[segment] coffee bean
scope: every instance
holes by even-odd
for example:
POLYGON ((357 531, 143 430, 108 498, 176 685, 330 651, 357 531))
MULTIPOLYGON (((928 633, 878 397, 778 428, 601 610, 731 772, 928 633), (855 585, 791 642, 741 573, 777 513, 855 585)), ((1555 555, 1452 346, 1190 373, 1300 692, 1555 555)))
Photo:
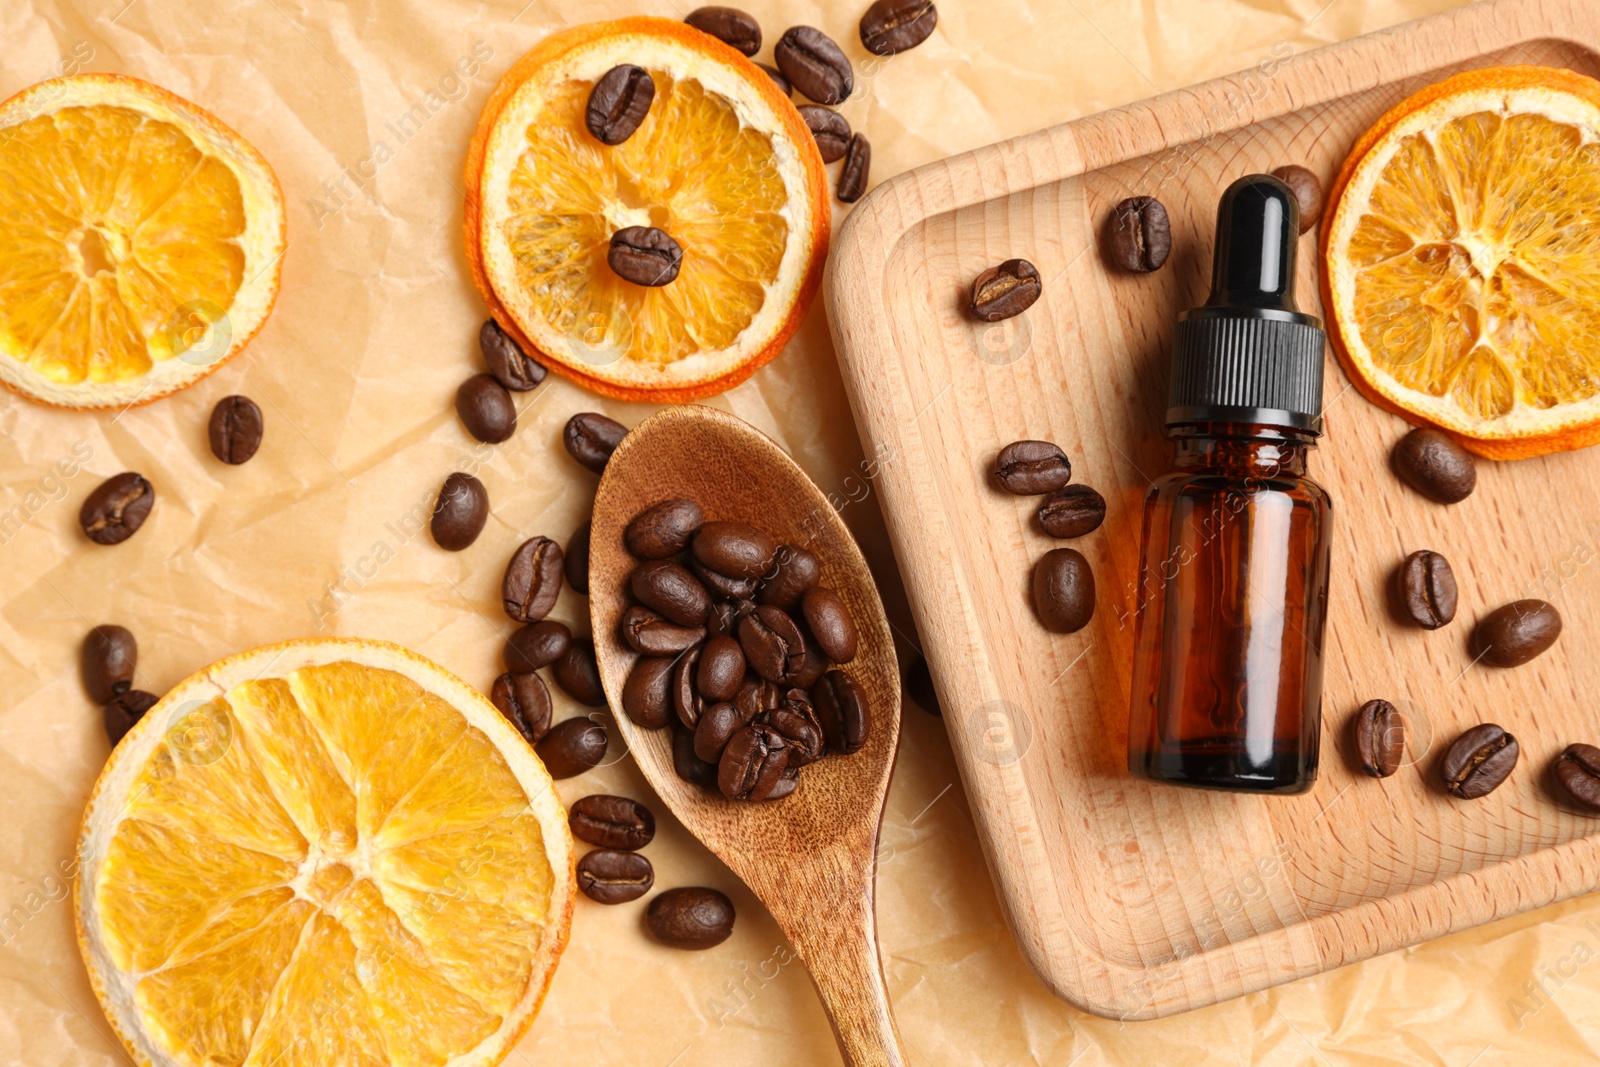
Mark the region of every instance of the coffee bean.
POLYGON ((491 702, 531 745, 536 745, 549 732, 552 712, 552 701, 546 685, 535 672, 504 673, 495 680, 491 689, 491 702))
POLYGON ((592 524, 587 521, 578 527, 570 539, 563 560, 565 575, 570 586, 578 593, 587 596, 589 589, 589 561, 592 524))
POLYGON ((1353 727, 1357 752, 1364 771, 1372 777, 1381 778, 1391 776, 1398 770, 1404 755, 1405 725, 1403 717, 1389 701, 1374 699, 1364 704, 1355 715, 1353 727))
POLYGON ((1157 270, 1166 262, 1171 249, 1170 222, 1165 208, 1160 202, 1150 196, 1136 196, 1122 201, 1114 208, 1108 219, 1105 238, 1105 254, 1110 264, 1128 272, 1142 273, 1157 270))
POLYGON ((771 569, 776 552, 776 545, 766 533, 745 523, 712 520, 703 524, 692 541, 693 556, 706 566, 726 576, 737 578, 759 579, 771 569))
POLYGON ((1391 464, 1395 473, 1410 486, 1436 502, 1450 504, 1459 502, 1472 493, 1476 483, 1476 467, 1474 457, 1452 438, 1437 429, 1425 427, 1411 430, 1395 446, 1391 454, 1391 464))
POLYGON ((757 598, 760 602, 788 610, 796 605, 805 592, 816 586, 820 578, 820 562, 814 554, 802 547, 787 544, 778 546, 775 555, 774 570, 763 580, 757 598))
POLYGON ((818 587, 807 592, 802 599, 802 611, 810 632, 823 651, 833 662, 842 664, 851 662, 855 658, 858 644, 858 634, 854 619, 847 605, 836 593, 829 589, 818 587))
POLYGON ((852 133, 849 123, 842 114, 831 109, 816 105, 799 105, 797 109, 813 135, 824 163, 831 163, 844 156, 848 148, 852 133))
POLYGON ((128 689, 119 693, 104 705, 102 710, 103 722, 110 744, 114 747, 159 699, 156 695, 140 690, 128 689))
POLYGON ((805 646, 803 638, 792 618, 781 609, 768 605, 762 605, 739 623, 738 639, 749 665, 763 678, 774 683, 792 683, 805 664, 805 646))
POLYGON ((767 802, 779 800, 793 793, 798 786, 798 769, 791 767, 785 769, 772 791, 763 799, 767 802))
POLYGON ((1044 531, 1051 536, 1064 539, 1078 537, 1097 529, 1105 519, 1106 503, 1102 495, 1090 486, 1069 484, 1055 491, 1037 509, 1037 518, 1044 531))
POLYGON ((624 684, 621 701, 624 710, 636 724, 647 729, 658 729, 669 724, 674 713, 672 697, 672 674, 675 663, 674 658, 641 656, 636 662, 624 684))
POLYGON ((1554 762, 1554 776, 1569 798, 1577 804, 1592 811, 1600 811, 1600 749, 1592 745, 1577 743, 1568 746, 1554 762))
POLYGON ((571 643, 571 633, 565 625, 548 619, 525 625, 514 631, 507 642, 503 658, 508 669, 514 673, 526 673, 549 665, 566 653, 571 643))
POLYGON ((782 691, 770 682, 751 674, 745 677, 733 699, 733 704, 740 714, 745 725, 752 722, 764 712, 775 709, 781 705, 782 691))
POLYGON ((617 231, 611 238, 607 262, 611 269, 618 277, 639 286, 656 287, 667 285, 677 278, 683 257, 681 246, 666 232, 656 227, 632 226, 617 231))
POLYGON ((924 42, 937 25, 937 10, 931 0, 876 0, 859 21, 859 33, 863 46, 875 55, 886 56, 903 52, 924 42))
POLYGON ((762 39, 761 29, 755 18, 745 12, 735 8, 720 6, 705 6, 692 11, 684 20, 688 24, 722 41, 748 57, 753 56, 759 51, 762 39))
POLYGON ((821 31, 809 26, 796 26, 789 29, 774 47, 774 58, 777 65, 793 86, 808 98, 821 104, 836 105, 843 102, 854 89, 853 70, 848 59, 836 43, 821 31))
POLYGON ((102 545, 115 545, 128 539, 144 524, 151 510, 154 499, 153 487, 142 475, 132 472, 124 472, 104 481, 88 495, 80 510, 79 521, 85 535, 93 542, 102 545))
POLYGON ((94 627, 87 633, 82 644, 80 659, 82 681, 91 699, 98 704, 105 704, 131 688, 137 661, 137 643, 131 632, 120 626, 107 624, 94 627))
POLYGON ((651 842, 655 832, 655 817, 647 806, 630 798, 603 794, 593 794, 575 801, 569 813, 569 825, 574 836, 590 844, 603 848, 626 851, 638 850, 651 842))
POLYGON ((749 600, 755 596, 760 583, 755 579, 739 578, 730 578, 711 569, 690 555, 688 565, 691 571, 713 596, 722 600, 734 602, 749 600))
POLYGON ((596 848, 580 858, 576 868, 577 885, 585 895, 599 904, 613 905, 632 901, 644 895, 653 886, 653 868, 648 858, 635 852, 596 848))
POLYGON ((1035 566, 1032 579, 1034 606, 1040 622, 1047 630, 1058 633, 1074 633, 1089 623, 1095 609, 1095 585, 1092 571, 1086 558, 1074 549, 1058 548, 1046 553, 1035 566))
POLYGON ((709 790, 716 789, 717 763, 700 759, 694 750, 694 731, 679 724, 673 728, 673 762, 675 771, 681 779, 709 790))
POLYGON ((698 690, 703 697, 712 701, 729 701, 735 696, 745 675, 746 659, 738 641, 728 635, 710 638, 702 651, 697 668, 696 683, 698 690))
POLYGON ((1322 183, 1315 173, 1300 165, 1288 165, 1272 170, 1271 175, 1286 184, 1293 193, 1297 202, 1299 215, 1298 233, 1304 234, 1316 226, 1323 212, 1324 204, 1322 183))
POLYGON ((836 196, 841 202, 852 203, 860 199, 867 189, 869 178, 871 158, 871 145, 863 134, 856 132, 850 139, 845 155, 845 159, 839 174, 836 189, 836 196))
POLYGON ((706 705, 698 686, 698 665, 704 645, 690 649, 678 657, 673 675, 673 703, 679 723, 691 730, 696 727, 706 705))
POLYGON ((814 637, 808 636, 804 628, 802 628, 802 637, 805 643, 806 653, 805 663, 790 684, 801 689, 808 690, 823 676, 832 664, 825 653, 821 649, 814 637))
POLYGON ((636 567, 630 577, 630 590, 639 602, 680 625, 697 626, 704 624, 711 605, 710 597, 705 588, 687 568, 673 560, 650 560, 636 567))
POLYGON ((618 422, 598 413, 587 412, 574 415, 566 424, 563 435, 563 443, 569 454, 579 463, 595 473, 602 473, 611 455, 627 433, 627 429, 618 422))
POLYGON ((633 605, 625 611, 620 623, 621 636, 630 647, 645 656, 663 656, 674 657, 706 640, 705 627, 680 626, 641 606, 633 605))
POLYGON ((736 635, 737 627, 746 612, 741 612, 737 604, 724 601, 718 601, 713 603, 707 618, 707 629, 710 636, 736 635))
POLYGON ((480 373, 466 380, 458 389, 455 401, 457 413, 468 432, 476 439, 488 443, 502 443, 514 434, 517 423, 517 412, 509 392, 492 374, 480 373))
POLYGON ((1535 599, 1523 599, 1502 606, 1480 620, 1472 634, 1471 649, 1475 657, 1492 666, 1512 667, 1527 663, 1551 647, 1562 632, 1562 620, 1556 608, 1547 602, 1535 599))
POLYGON ((731 800, 758 801, 768 798, 776 787, 787 764, 788 750, 782 735, 769 727, 752 725, 740 729, 730 739, 719 760, 718 785, 722 793, 731 800))
POLYGON ((517 392, 530 391, 543 381, 547 373, 545 367, 525 354, 519 345, 491 318, 480 327, 479 341, 480 349, 490 374, 506 389, 517 392))
POLYGON ((826 742, 819 718, 807 694, 801 689, 792 689, 785 694, 779 707, 761 714, 756 721, 775 730, 784 738, 789 750, 787 769, 796 769, 820 759, 826 754, 826 742))
POLYGON ((812 702, 830 749, 843 755, 853 754, 863 746, 871 730, 871 714, 864 695, 851 677, 841 671, 833 670, 825 674, 812 691, 812 702))
POLYGON ((563 578, 563 552, 555 542, 543 536, 536 536, 526 541, 516 550, 507 566, 502 583, 503 610, 515 621, 528 623, 541 621, 553 607, 559 594, 563 578))
POLYGON ((1447 790, 1460 799, 1473 799, 1485 796, 1508 778, 1518 759, 1519 749, 1516 739, 1497 724, 1485 723, 1469 729, 1454 741, 1444 753, 1440 766, 1447 790))
POLYGON ((735 911, 732 903, 724 894, 713 889, 698 887, 684 887, 669 890, 657 896, 647 908, 646 925, 653 937, 666 946, 688 950, 708 949, 723 942, 731 935, 735 921, 735 911))
POLYGON ((697 757, 708 762, 718 762, 726 745, 735 732, 753 721, 754 716, 744 714, 735 703, 722 702, 708 705, 701 715, 694 732, 694 752, 697 757))
POLYGON ((774 66, 764 63, 755 64, 772 79, 784 96, 790 96, 792 92, 792 87, 788 79, 774 66))
POLYGON ((604 144, 613 146, 624 142, 637 130, 649 111, 655 92, 654 82, 646 70, 634 64, 624 64, 612 68, 596 82, 588 98, 584 121, 591 134, 604 144))
POLYGON ((485 526, 489 513, 489 503, 486 489, 476 477, 462 472, 455 472, 447 477, 437 497, 431 520, 431 531, 436 544, 447 551, 462 551, 476 541, 485 526))
POLYGON ((1454 619, 1457 605, 1457 585, 1448 561, 1436 552, 1421 550, 1409 555, 1395 572, 1393 584, 1395 603, 1402 616, 1425 630, 1436 630, 1454 619))
POLYGON ((633 518, 624 531, 624 544, 630 553, 640 559, 666 559, 686 550, 694 534, 704 522, 704 515, 699 505, 692 500, 679 498, 661 501, 645 509, 633 518))
POLYGON ((214 408, 208 424, 208 438, 211 451, 215 457, 226 464, 235 465, 243 464, 253 457, 262 442, 264 431, 263 415, 258 405, 247 397, 234 395, 224 398, 214 408))
POLYGON ((552 674, 557 682, 568 695, 581 704, 592 707, 604 706, 607 701, 599 674, 593 642, 588 639, 573 639, 567 651, 551 665, 552 674))
POLYGON ((1042 283, 1036 267, 1027 260, 1018 258, 1009 260, 983 271, 973 282, 969 303, 969 312, 979 320, 989 322, 1001 321, 1020 314, 1033 304, 1042 293, 1042 283))
POLYGON ((536 753, 544 764, 551 777, 558 780, 573 777, 597 766, 603 761, 608 747, 607 730, 599 723, 581 715, 561 721, 551 728, 535 747, 536 753))
POLYGON ((930 714, 942 717, 942 711, 931 676, 931 671, 924 655, 914 653, 907 662, 902 681, 906 693, 914 703, 930 714))
POLYGON ((1022 440, 1008 445, 1000 451, 994 464, 993 475, 1000 488, 1017 495, 1040 495, 1053 492, 1069 483, 1071 476, 1071 464, 1064 452, 1050 441, 1022 440))

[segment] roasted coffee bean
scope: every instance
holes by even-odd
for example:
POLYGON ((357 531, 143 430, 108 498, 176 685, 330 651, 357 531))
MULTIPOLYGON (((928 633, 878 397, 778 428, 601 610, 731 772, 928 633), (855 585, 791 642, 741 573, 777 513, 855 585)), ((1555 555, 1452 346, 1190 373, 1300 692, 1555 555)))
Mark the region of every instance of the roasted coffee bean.
POLYGON ((593 642, 587 639, 573 639, 567 651, 551 665, 552 674, 557 682, 568 695, 585 706, 598 707, 606 705, 606 697, 599 674, 593 642))
POLYGON ((752 721, 755 716, 746 716, 734 703, 722 702, 707 706, 701 715, 694 733, 694 752, 697 757, 708 762, 718 762, 727 743, 734 733, 752 721))
POLYGON ((684 20, 688 24, 724 42, 746 56, 754 56, 760 49, 762 38, 760 27, 754 17, 739 9, 721 6, 705 6, 692 11, 684 20))
POLYGON ((1324 202, 1322 183, 1315 173, 1300 165, 1288 165, 1272 170, 1271 175, 1286 184, 1294 195, 1298 206, 1298 232, 1304 234, 1316 226, 1323 212, 1324 202))
POLYGON ((853 754, 863 746, 871 730, 871 713, 864 695, 851 677, 837 669, 826 673, 812 690, 812 702, 829 748, 843 755, 853 754))
POLYGON ((103 722, 110 744, 114 747, 151 707, 160 700, 156 695, 141 690, 127 689, 117 694, 102 707, 103 722))
POLYGON ((625 529, 623 538, 626 549, 635 557, 646 560, 670 558, 686 550, 695 533, 704 522, 704 513, 695 501, 681 498, 661 501, 645 509, 635 516, 625 529))
POLYGON ((734 906, 727 896, 713 889, 698 887, 683 887, 667 890, 651 901, 646 914, 646 925, 653 937, 665 946, 688 950, 709 949, 725 941, 732 933, 735 921, 734 906))
POLYGON ((672 694, 672 675, 675 658, 641 656, 636 662, 624 684, 621 701, 624 710, 636 724, 647 729, 658 729, 669 724, 674 713, 672 694))
POLYGON ((676 279, 682 263, 683 253, 680 245, 667 232, 655 227, 631 226, 618 231, 611 237, 607 262, 611 269, 618 277, 639 286, 656 287, 667 285, 676 279))
POLYGON ((504 653, 505 666, 513 673, 525 673, 550 665, 566 653, 571 643, 571 635, 566 625, 548 619, 519 627, 508 639, 504 653))
POLYGON ((808 695, 799 688, 787 691, 778 707, 759 716, 757 721, 777 731, 784 739, 789 748, 788 769, 797 769, 822 758, 826 752, 826 742, 820 722, 808 695))
POLYGON ((704 586, 687 568, 674 560, 650 560, 638 565, 629 577, 630 588, 637 601, 682 626, 699 626, 704 624, 711 605, 711 599, 704 586))
POLYGON ((589 589, 589 560, 592 523, 587 521, 576 529, 570 540, 564 555, 564 569, 568 584, 578 593, 587 596, 589 589))
POLYGON ((544 366, 526 355, 519 345, 503 330, 495 320, 489 319, 480 327, 479 346, 489 372, 506 389, 517 392, 530 391, 543 381, 547 373, 544 366))
POLYGON ((871 158, 871 146, 866 137, 857 131, 851 137, 845 153, 845 159, 837 179, 836 196, 841 202, 852 203, 860 199, 868 188, 871 158))
POLYGON ((1395 446, 1391 454, 1391 466, 1398 477, 1420 493, 1439 503, 1452 504, 1462 500, 1472 493, 1476 483, 1476 465, 1473 455, 1443 432, 1430 427, 1412 429, 1395 446))
POLYGON ((774 66, 764 63, 756 63, 758 67, 770 77, 785 97, 792 95, 792 87, 789 81, 779 69, 774 66))
POLYGON ((1508 778, 1517 762, 1519 749, 1516 739, 1497 724, 1487 723, 1469 729, 1454 741, 1445 752, 1440 765, 1446 788, 1453 795, 1462 799, 1474 799, 1486 795, 1508 778))
POLYGON ((154 501, 153 487, 141 474, 126 472, 105 480, 89 494, 80 510, 79 521, 85 535, 96 544, 115 545, 131 537, 147 519, 154 501))
POLYGON ((1106 503, 1102 495, 1090 486, 1069 484, 1055 491, 1040 504, 1036 514, 1040 525, 1048 535, 1064 539, 1079 537, 1096 529, 1102 524, 1106 513, 1106 503))
POLYGON ((1554 762, 1554 776, 1569 798, 1581 807, 1594 811, 1600 811, 1600 749, 1592 745, 1577 743, 1568 746, 1554 762))
POLYGON ((746 660, 738 640, 728 636, 718 636, 708 640, 700 656, 696 678, 696 685, 702 696, 711 701, 730 701, 735 696, 745 675, 746 660))
POLYGON ((788 747, 781 734, 769 727, 752 725, 738 730, 725 747, 719 762, 718 785, 722 793, 731 800, 756 801, 767 799, 775 789, 787 765, 788 747))
POLYGON ((531 745, 536 745, 549 732, 552 712, 552 701, 545 683, 535 672, 504 673, 495 680, 491 690, 491 701, 531 745))
POLYGON ((848 148, 852 134, 849 123, 842 114, 831 109, 816 105, 799 105, 798 110, 812 134, 824 162, 831 163, 844 156, 848 148))
POLYGON ((511 619, 524 623, 538 622, 546 616, 556 603, 563 580, 563 554, 559 545, 544 536, 536 536, 526 541, 516 550, 507 566, 502 583, 503 609, 511 619))
POLYGON ((1165 207, 1157 200, 1148 196, 1137 196, 1120 201, 1108 218, 1105 237, 1105 256, 1112 265, 1126 271, 1140 273, 1155 271, 1165 263, 1171 250, 1170 222, 1165 207))
POLYGON ((738 604, 722 601, 714 602, 707 618, 707 629, 710 636, 736 635, 738 623, 748 611, 741 613, 738 604))
POLYGON ((586 853, 577 864, 576 873, 578 887, 586 896, 600 904, 614 905, 634 900, 644 895, 653 886, 653 868, 648 858, 635 852, 606 849, 597 849, 586 853))
POLYGON ((1562 620, 1555 606, 1539 599, 1523 599, 1500 607, 1479 621, 1472 634, 1471 649, 1476 658, 1492 666, 1512 667, 1527 663, 1551 647, 1562 632, 1562 620))
POLYGON ((881 56, 893 55, 910 49, 924 42, 937 25, 937 9, 931 0, 876 0, 860 20, 859 33, 863 46, 871 53, 881 56))
POLYGON ((580 464, 597 474, 602 473, 611 455, 627 433, 627 427, 599 413, 586 412, 573 415, 564 428, 563 443, 568 453, 580 464))
POLYGON ((1008 445, 999 452, 992 474, 1001 488, 1015 495, 1040 495, 1053 492, 1068 484, 1071 477, 1071 464, 1064 452, 1050 441, 1022 440, 1008 445))
POLYGON ((853 69, 847 57, 835 42, 821 31, 809 26, 796 26, 789 29, 775 45, 774 58, 777 65, 793 86, 808 98, 820 104, 835 105, 843 102, 854 89, 853 69))
POLYGON ((673 675, 673 703, 679 722, 692 731, 697 725, 706 705, 697 683, 698 663, 704 649, 700 646, 689 650, 677 659, 673 675))
POLYGON ((624 64, 612 68, 598 80, 589 95, 585 115, 585 123, 591 134, 605 145, 616 145, 624 142, 636 131, 646 116, 653 100, 655 88, 652 78, 644 68, 631 64, 624 64))
POLYGON ((688 559, 688 567, 713 596, 721 600, 735 602, 749 600, 754 597, 759 587, 759 582, 754 579, 728 577, 707 567, 697 559, 690 555, 688 559))
POLYGON ((942 717, 942 709, 939 702, 927 659, 922 654, 915 653, 907 659, 902 681, 905 691, 914 703, 930 714, 942 717))
POLYGON ((1018 258, 1005 261, 980 273, 974 281, 970 293, 969 312, 980 321, 993 322, 1004 320, 1020 314, 1033 304, 1042 293, 1042 283, 1036 267, 1027 260, 1018 258))
POLYGON ((1092 571, 1086 558, 1074 549, 1058 548, 1046 553, 1035 566, 1032 580, 1034 607, 1040 622, 1047 630, 1058 633, 1073 633, 1087 625, 1095 609, 1095 585, 1092 571))
POLYGON ((468 432, 476 439, 488 443, 502 443, 514 434, 517 423, 516 407, 507 389, 491 374, 480 373, 466 380, 458 389, 455 401, 457 413, 468 432))
POLYGON ((1404 719, 1392 703, 1380 699, 1374 699, 1364 704, 1354 718, 1354 733, 1356 749, 1364 771, 1370 776, 1380 778, 1391 776, 1399 769, 1404 754, 1405 732, 1404 719))
POLYGON ((132 633, 122 626, 107 624, 93 627, 84 638, 80 659, 82 681, 91 699, 98 704, 105 704, 131 688, 137 662, 137 643, 132 633))
POLYGON ((808 690, 822 677, 831 666, 831 662, 814 639, 806 634, 802 627, 802 636, 805 642, 806 658, 804 665, 791 683, 795 687, 808 690))
POLYGON ((709 790, 716 789, 717 764, 700 759, 694 751, 694 730, 678 725, 672 731, 673 762, 675 771, 681 779, 709 790))
POLYGON ((1453 620, 1457 605, 1457 587, 1450 564, 1441 554, 1426 550, 1420 550, 1409 555, 1395 572, 1393 584, 1394 601, 1401 615, 1425 630, 1436 630, 1453 620))
POLYGON ((750 673, 741 683, 733 699, 733 703, 740 713, 743 723, 752 722, 764 712, 776 709, 781 703, 783 691, 771 683, 750 673))
POLYGON ((816 586, 820 578, 820 562, 814 554, 802 547, 785 544, 777 547, 773 571, 763 579, 757 598, 760 602, 788 610, 796 605, 805 592, 816 586))
POLYGON ((825 655, 836 664, 850 663, 855 657, 858 645, 858 631, 851 612, 843 600, 832 590, 817 586, 803 595, 801 608, 808 630, 825 655))
POLYGON ((608 745, 607 730, 599 723, 582 715, 556 723, 537 744, 535 750, 551 777, 558 780, 573 777, 597 766, 604 760, 608 745))
POLYGON ((431 520, 431 532, 438 546, 449 551, 461 551, 474 543, 483 530, 489 515, 489 503, 486 489, 476 477, 462 472, 455 472, 447 477, 437 497, 431 520))
POLYGON ((798 786, 798 769, 791 767, 785 769, 772 791, 764 800, 769 802, 779 800, 792 794, 798 786))
POLYGON ((255 455, 263 439, 264 429, 263 415, 258 405, 247 397, 235 395, 224 398, 214 408, 208 424, 208 438, 211 451, 215 457, 226 464, 237 465, 245 463, 255 455))
POLYGON ((712 520, 703 524, 692 541, 693 556, 706 566, 729 577, 759 579, 772 568, 777 546, 766 533, 745 523, 712 520))
POLYGON ((739 625, 738 638, 749 665, 763 678, 771 682, 786 684, 793 682, 805 665, 805 642, 793 619, 784 611, 769 605, 760 605, 755 612, 745 617, 739 625))
POLYGON ((680 626, 641 606, 633 605, 625 611, 620 623, 621 636, 630 647, 645 656, 663 656, 674 657, 706 640, 705 628, 680 626))

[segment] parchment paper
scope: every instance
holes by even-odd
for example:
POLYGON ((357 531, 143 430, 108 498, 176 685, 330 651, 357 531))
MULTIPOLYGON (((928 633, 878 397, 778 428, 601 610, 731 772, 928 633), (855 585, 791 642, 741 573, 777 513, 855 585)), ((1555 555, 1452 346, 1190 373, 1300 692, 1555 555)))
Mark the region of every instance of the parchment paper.
MULTIPOLYGON (((480 367, 473 340, 484 312, 467 279, 460 249, 462 159, 480 107, 499 74, 546 33, 572 23, 641 12, 680 17, 690 5, 654 0, 401 0, 204 2, 200 0, 7 0, 0 8, 0 91, 6 95, 65 69, 133 73, 199 102, 243 133, 274 165, 288 197, 289 239, 278 309, 249 351, 194 389, 122 415, 62 413, 0 397, 0 568, 0 1062, 41 1067, 126 1061, 91 993, 74 942, 67 892, 79 815, 108 746, 75 672, 78 645, 90 624, 120 622, 139 636, 139 686, 160 693, 200 666, 240 649, 312 633, 362 635, 399 641, 487 688, 509 625, 497 606, 498 577, 513 546, 534 533, 565 540, 589 510, 596 479, 563 454, 558 431, 573 412, 598 409, 635 425, 650 409, 600 400, 556 379, 524 396, 517 436, 498 448, 473 443, 452 412, 456 385, 480 367), (98 480, 127 468, 149 476, 159 497, 147 527, 117 548, 90 546, 76 530, 76 509, 98 480), (424 532, 433 492, 452 469, 477 471, 495 509, 483 538, 461 555, 439 551, 424 532), (240 391, 265 409, 267 443, 248 466, 224 468, 205 449, 205 420, 217 399, 240 391)), ((910 707, 883 835, 877 909, 892 998, 913 1064, 1389 1064, 1594 1063, 1600 1026, 1600 899, 1578 900, 1167 1021, 1121 1024, 1085 1016, 1053 998, 1018 956, 999 914, 940 720, 910 707)), ((854 30, 866 0, 820 3, 743 0, 773 42, 789 24, 812 23, 838 38, 857 62, 859 90, 842 110, 874 144, 873 177, 1455 5, 1453 0, 943 0, 938 31, 922 48, 885 62, 866 55, 854 30)), ((740 915, 734 938, 712 952, 688 954, 656 947, 640 930, 644 902, 608 908, 579 899, 572 939, 543 1013, 509 1063, 565 1065, 825 1064, 839 1062, 821 1008, 773 922, 738 882, 656 805, 662 829, 648 851, 660 887, 706 883, 730 892, 740 915)), ((873 563, 908 653, 915 641, 818 302, 785 356, 716 402, 777 438, 839 503, 873 563)), ((628 758, 559 787, 568 802, 593 790, 652 797, 628 758)), ((587 603, 567 591, 553 617, 586 628, 587 603)))

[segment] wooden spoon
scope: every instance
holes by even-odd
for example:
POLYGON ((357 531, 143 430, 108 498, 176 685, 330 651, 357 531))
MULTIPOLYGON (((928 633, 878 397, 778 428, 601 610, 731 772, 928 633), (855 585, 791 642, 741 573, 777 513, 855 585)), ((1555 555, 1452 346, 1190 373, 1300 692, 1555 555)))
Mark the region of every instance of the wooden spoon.
POLYGON ((892 637, 872 576, 854 540, 821 491, 773 441, 738 418, 708 407, 664 408, 629 433, 608 461, 595 502, 590 550, 591 612, 599 670, 620 731, 652 787, 683 824, 743 880, 774 916, 812 976, 848 1065, 903 1065, 876 944, 874 885, 876 843, 899 737, 900 689, 892 637), (672 760, 671 729, 646 730, 633 723, 621 709, 620 694, 637 655, 619 636, 619 621, 628 603, 627 578, 636 562, 623 547, 622 531, 639 510, 672 497, 696 499, 709 519, 745 521, 766 531, 779 542, 807 547, 822 561, 822 584, 837 591, 852 611, 860 634, 858 657, 845 667, 869 701, 872 719, 867 743, 851 756, 832 755, 802 769, 796 792, 778 802, 733 802, 677 777, 672 760))

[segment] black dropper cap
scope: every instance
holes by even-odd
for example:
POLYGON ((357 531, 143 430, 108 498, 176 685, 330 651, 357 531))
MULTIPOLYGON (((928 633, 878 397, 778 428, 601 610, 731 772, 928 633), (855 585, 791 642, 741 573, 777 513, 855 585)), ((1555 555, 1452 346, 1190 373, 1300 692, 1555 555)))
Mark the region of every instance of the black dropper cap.
POLYGON ((1206 304, 1181 315, 1175 333, 1167 425, 1202 422, 1234 422, 1287 427, 1320 433, 1324 338, 1319 319, 1296 310, 1295 267, 1299 234, 1297 201, 1288 186, 1272 176, 1259 174, 1240 178, 1225 191, 1219 201, 1211 294, 1206 304))

